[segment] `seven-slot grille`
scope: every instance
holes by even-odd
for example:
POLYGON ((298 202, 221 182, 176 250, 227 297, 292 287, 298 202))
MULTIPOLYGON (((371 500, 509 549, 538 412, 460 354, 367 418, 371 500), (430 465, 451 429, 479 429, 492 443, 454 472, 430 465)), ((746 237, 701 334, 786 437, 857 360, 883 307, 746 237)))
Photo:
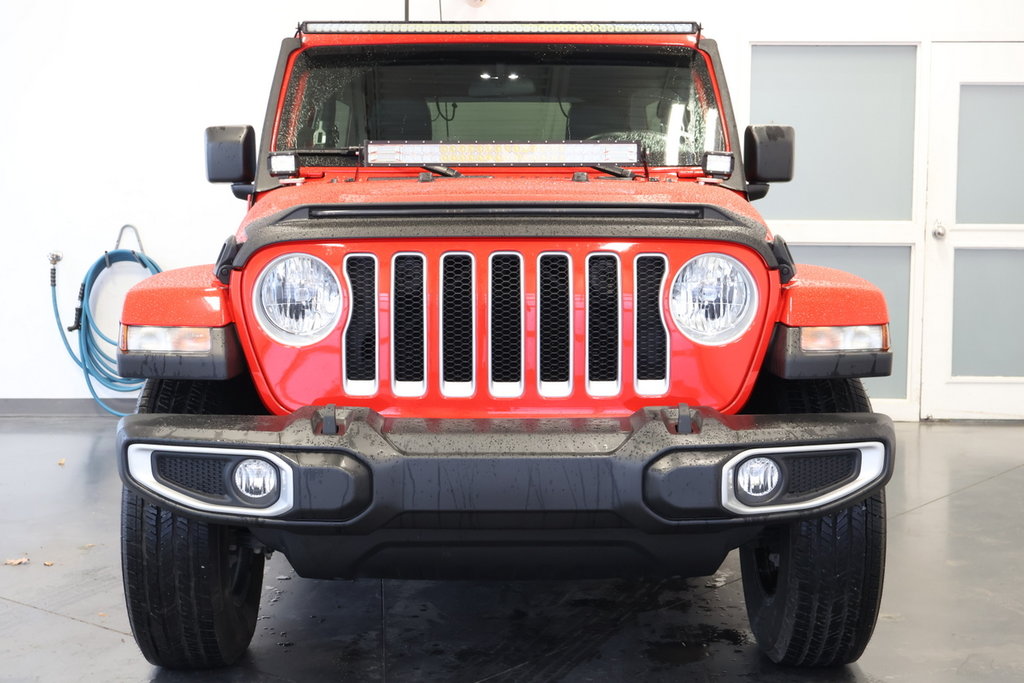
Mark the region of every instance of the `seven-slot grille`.
POLYGON ((421 253, 404 252, 393 256, 384 282, 376 256, 351 253, 345 260, 344 270, 351 295, 351 308, 343 339, 343 368, 345 391, 352 395, 371 395, 378 389, 379 312, 374 304, 381 296, 390 301, 391 389, 396 396, 421 396, 429 389, 429 358, 438 357, 440 392, 447 397, 470 396, 482 391, 497 398, 521 396, 526 386, 526 335, 536 335, 536 390, 544 397, 565 397, 580 389, 572 384, 580 375, 590 396, 613 396, 630 387, 645 395, 663 394, 668 388, 668 334, 662 314, 666 258, 660 254, 642 254, 629 262, 610 252, 593 252, 580 259, 556 251, 527 256, 517 252, 497 252, 484 256, 452 251, 432 260, 421 253), (623 358, 623 326, 634 325, 634 356, 627 365, 623 358), (624 297, 633 301, 632 319, 625 319, 624 297), (579 359, 573 339, 584 338, 579 359), (624 366, 634 369, 630 377, 623 377, 624 366), (623 267, 633 268, 627 279, 622 272, 623 267), (625 282, 633 283, 632 291, 624 291, 625 282), (573 291, 582 282, 586 292, 573 291), (577 307, 583 307, 583 316, 577 317, 577 307))

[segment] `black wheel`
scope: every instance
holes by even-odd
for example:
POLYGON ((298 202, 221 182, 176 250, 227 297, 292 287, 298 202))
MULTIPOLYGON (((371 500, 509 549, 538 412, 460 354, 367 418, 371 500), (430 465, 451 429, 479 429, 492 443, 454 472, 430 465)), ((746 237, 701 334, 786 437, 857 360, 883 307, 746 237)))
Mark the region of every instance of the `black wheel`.
MULTIPOLYGON (((871 637, 876 622, 882 591, 885 557, 885 511, 884 492, 880 492, 850 507, 815 518, 766 529, 756 540, 742 547, 740 553, 745 600, 751 627, 762 651, 775 663, 805 666, 833 666, 851 663, 860 657, 871 637)), ((768 379, 753 397, 759 411, 784 413, 871 412, 870 404, 859 380, 780 381, 768 379)))
MULTIPOLYGON (((246 651, 256 627, 265 558, 246 530, 193 520, 146 501, 126 487, 122 499, 122 568, 126 601, 132 632, 141 651, 152 664, 169 668, 205 668, 232 664, 246 651)), ((209 413, 228 409, 231 404, 256 409, 249 399, 233 402, 226 383, 149 380, 139 400, 139 412, 209 413)))

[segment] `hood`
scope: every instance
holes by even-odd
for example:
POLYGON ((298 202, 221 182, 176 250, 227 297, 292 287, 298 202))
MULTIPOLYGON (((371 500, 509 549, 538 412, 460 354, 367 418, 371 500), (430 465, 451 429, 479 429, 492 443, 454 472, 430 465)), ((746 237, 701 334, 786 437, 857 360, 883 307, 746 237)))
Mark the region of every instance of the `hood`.
POLYGON ((634 204, 641 205, 694 204, 715 206, 763 225, 764 220, 745 198, 733 191, 711 184, 689 181, 661 181, 629 180, 591 175, 588 182, 580 182, 565 178, 483 177, 438 178, 428 182, 419 181, 416 177, 374 177, 356 180, 312 180, 286 186, 264 193, 251 208, 239 228, 237 240, 245 241, 245 228, 251 224, 304 205, 413 204, 451 204, 520 203, 529 204, 634 204))

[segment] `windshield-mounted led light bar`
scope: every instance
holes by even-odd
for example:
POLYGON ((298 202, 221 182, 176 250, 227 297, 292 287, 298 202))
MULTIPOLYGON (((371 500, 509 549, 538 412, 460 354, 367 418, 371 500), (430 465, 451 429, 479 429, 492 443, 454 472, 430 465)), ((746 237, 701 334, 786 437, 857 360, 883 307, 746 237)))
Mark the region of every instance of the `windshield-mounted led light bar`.
POLYGON ((554 166, 590 166, 602 164, 635 165, 639 163, 639 148, 637 143, 568 142, 556 143, 502 143, 367 142, 365 160, 370 165, 415 166, 433 165, 458 166, 549 165, 554 166))
POLYGON ((695 22, 651 23, 643 22, 621 23, 603 22, 599 23, 515 22, 314 22, 301 22, 299 29, 304 34, 432 34, 436 33, 445 34, 484 33, 499 34, 579 34, 583 33, 604 34, 698 34, 701 27, 695 22))

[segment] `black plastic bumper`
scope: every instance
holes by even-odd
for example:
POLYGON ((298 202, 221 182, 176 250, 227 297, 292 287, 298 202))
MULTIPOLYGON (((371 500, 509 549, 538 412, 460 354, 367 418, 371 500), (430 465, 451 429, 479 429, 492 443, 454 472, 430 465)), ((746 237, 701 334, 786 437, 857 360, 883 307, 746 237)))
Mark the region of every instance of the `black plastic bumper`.
POLYGON ((412 576, 459 573, 486 576, 488 567, 500 567, 499 575, 525 574, 542 554, 545 575, 558 575, 560 566, 573 576, 636 573, 712 573, 727 552, 757 534, 763 526, 846 506, 882 488, 893 471, 893 431, 887 416, 864 414, 777 416, 725 416, 709 411, 695 411, 695 432, 679 434, 677 409, 651 408, 620 419, 440 420, 388 419, 365 409, 340 409, 331 413, 309 408, 281 417, 162 415, 130 415, 119 423, 119 460, 123 482, 150 500, 181 513, 214 522, 248 527, 269 547, 284 551, 300 573, 309 576, 412 576), (766 454, 782 463, 786 483, 806 459, 817 467, 818 458, 855 458, 855 469, 819 490, 775 498, 761 509, 747 506, 730 494, 733 467, 747 456, 766 454), (233 463, 248 457, 268 459, 282 471, 284 493, 259 507, 249 507, 230 491, 233 463), (196 462, 215 475, 205 479, 178 474, 196 462), (185 468, 157 466, 159 457, 185 468))

